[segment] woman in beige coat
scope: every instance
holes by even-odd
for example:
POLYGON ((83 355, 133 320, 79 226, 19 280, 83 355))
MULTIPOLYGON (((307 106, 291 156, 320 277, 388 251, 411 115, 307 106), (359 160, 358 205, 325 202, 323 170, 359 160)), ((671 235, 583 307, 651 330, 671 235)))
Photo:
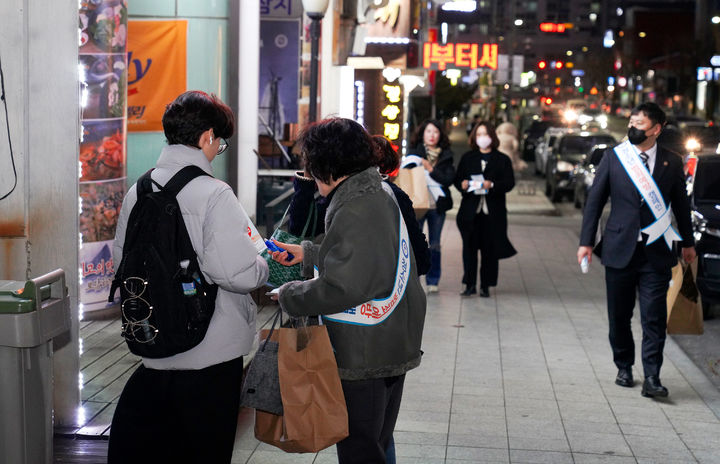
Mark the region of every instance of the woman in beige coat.
POLYGON ((496 130, 497 137, 499 141, 498 150, 506 155, 511 159, 514 172, 515 171, 522 171, 527 167, 527 163, 520 158, 518 136, 518 132, 515 126, 511 122, 506 122, 499 125, 496 130))

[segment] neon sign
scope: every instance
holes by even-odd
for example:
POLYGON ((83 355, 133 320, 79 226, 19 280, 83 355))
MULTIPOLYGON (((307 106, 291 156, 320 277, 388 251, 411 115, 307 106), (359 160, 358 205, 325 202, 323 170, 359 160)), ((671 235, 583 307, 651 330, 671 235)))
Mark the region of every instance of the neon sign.
POLYGON ((481 44, 460 43, 443 45, 436 43, 424 43, 423 48, 423 68, 430 69, 445 70, 449 64, 455 68, 464 68, 475 69, 481 67, 486 67, 496 70, 498 65, 498 44, 481 44))
POLYGON ((392 83, 387 81, 382 87, 384 97, 384 106, 380 114, 385 119, 383 122, 383 135, 391 141, 395 141, 400 138, 401 126, 401 120, 400 116, 402 112, 401 108, 398 104, 401 100, 402 88, 398 82, 392 83))
POLYGON ((544 22, 539 24, 539 28, 542 32, 553 33, 562 33, 567 32, 565 31, 573 26, 571 24, 563 23, 556 23, 544 22))

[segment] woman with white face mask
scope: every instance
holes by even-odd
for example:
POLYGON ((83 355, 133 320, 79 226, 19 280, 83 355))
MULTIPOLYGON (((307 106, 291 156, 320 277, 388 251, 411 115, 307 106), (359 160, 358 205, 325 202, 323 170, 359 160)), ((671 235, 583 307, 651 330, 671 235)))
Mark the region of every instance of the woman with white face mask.
POLYGON ((456 220, 463 242, 463 260, 465 289, 460 295, 469 296, 477 293, 478 249, 481 253, 480 274, 480 297, 489 297, 489 287, 497 286, 498 272, 498 261, 515 255, 516 251, 507 237, 507 220, 506 195, 515 185, 511 159, 497 149, 499 143, 494 127, 488 122, 480 121, 470 134, 469 142, 471 150, 463 155, 457 169, 454 185, 462 193, 462 199, 456 220))

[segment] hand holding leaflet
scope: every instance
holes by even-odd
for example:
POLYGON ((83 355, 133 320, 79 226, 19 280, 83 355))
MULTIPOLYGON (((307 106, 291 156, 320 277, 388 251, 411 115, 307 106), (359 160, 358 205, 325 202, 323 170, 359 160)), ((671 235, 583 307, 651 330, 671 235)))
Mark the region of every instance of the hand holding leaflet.
POLYGON ((483 189, 484 177, 482 174, 477 174, 475 175, 471 175, 471 179, 470 179, 467 191, 472 192, 477 195, 482 195, 487 194, 487 189, 483 189))
POLYGON ((581 267, 581 272, 584 274, 588 273, 589 269, 589 263, 587 255, 582 258, 580 265, 581 267))

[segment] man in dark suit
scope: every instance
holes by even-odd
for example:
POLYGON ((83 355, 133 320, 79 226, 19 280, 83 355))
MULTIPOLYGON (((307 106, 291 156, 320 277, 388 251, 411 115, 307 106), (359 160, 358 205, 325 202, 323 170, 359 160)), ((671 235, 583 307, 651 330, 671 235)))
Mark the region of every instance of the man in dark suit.
POLYGON ((606 283, 610 342, 618 372, 615 383, 625 387, 633 387, 632 367, 635 357, 635 350, 630 321, 638 292, 642 332, 642 360, 645 379, 641 395, 649 397, 666 397, 669 391, 660 383, 659 374, 663 359, 667 317, 666 296, 672 268, 678 261, 672 249, 672 241, 681 239, 682 257, 688 263, 695 259, 689 202, 686 194, 682 158, 658 146, 656 140, 663 128, 666 118, 661 108, 655 103, 642 103, 632 111, 628 127, 628 141, 606 152, 599 166, 587 199, 577 257, 579 264, 585 257, 590 263, 599 219, 607 199, 611 199, 611 211, 603 234, 601 250, 602 263, 606 268, 606 283), (669 225, 669 213, 662 215, 669 208, 676 219, 679 235, 669 225), (649 172, 663 200, 655 202, 649 172), (639 172, 648 176, 643 179, 639 172))

